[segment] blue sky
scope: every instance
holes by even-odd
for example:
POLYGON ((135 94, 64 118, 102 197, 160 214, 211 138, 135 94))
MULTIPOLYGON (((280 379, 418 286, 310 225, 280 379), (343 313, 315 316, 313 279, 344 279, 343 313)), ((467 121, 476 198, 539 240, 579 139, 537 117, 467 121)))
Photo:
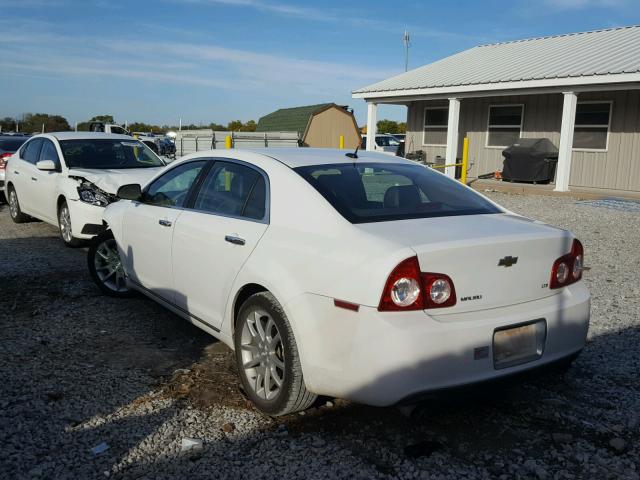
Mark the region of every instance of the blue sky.
MULTIPOLYGON (((180 116, 184 123, 226 123, 232 119, 253 120, 278 108, 332 101, 354 107, 359 124, 366 121, 365 101, 350 98, 352 90, 404 71, 402 36, 405 27, 411 34, 410 69, 479 44, 640 23, 638 0, 440 1, 358 1, 295 2, 291 0, 159 0, 149 1, 99 0, 0 0, 0 116, 19 116, 25 112, 62 113, 72 124, 98 114, 111 114, 119 121, 177 124, 180 116)), ((404 119, 405 111, 402 107, 380 107, 379 118, 404 119)))

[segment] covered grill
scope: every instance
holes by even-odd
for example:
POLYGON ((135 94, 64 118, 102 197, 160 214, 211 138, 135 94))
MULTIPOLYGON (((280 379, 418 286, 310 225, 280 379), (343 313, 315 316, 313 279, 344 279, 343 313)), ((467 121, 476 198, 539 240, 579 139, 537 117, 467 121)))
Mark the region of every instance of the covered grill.
POLYGON ((558 149, 548 138, 520 138, 518 142, 505 149, 503 152, 504 159, 502 175, 503 180, 508 181, 542 183, 548 183, 554 180, 556 166, 558 158, 558 149))

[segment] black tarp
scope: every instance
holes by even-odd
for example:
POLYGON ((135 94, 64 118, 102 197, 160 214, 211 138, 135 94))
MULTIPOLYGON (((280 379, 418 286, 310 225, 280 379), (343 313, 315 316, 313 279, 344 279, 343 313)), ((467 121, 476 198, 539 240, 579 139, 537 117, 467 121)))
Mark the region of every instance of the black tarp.
POLYGON ((558 157, 558 149, 548 138, 520 138, 518 142, 505 149, 502 153, 504 157, 502 176, 503 180, 508 181, 543 183, 548 183, 554 180, 556 165, 558 157))

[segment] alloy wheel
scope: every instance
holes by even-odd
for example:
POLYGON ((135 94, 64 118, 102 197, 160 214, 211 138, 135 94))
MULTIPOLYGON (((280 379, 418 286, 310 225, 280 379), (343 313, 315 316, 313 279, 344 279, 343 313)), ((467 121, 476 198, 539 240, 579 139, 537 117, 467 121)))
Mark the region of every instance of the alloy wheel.
POLYGON ((70 215, 68 207, 65 205, 60 209, 59 222, 61 234, 65 242, 70 243, 73 239, 71 223, 70 215))
POLYGON ((17 196, 14 190, 12 188, 9 193, 9 205, 10 213, 11 217, 15 219, 17 217, 18 213, 18 201, 17 196))
POLYGON ((280 393, 285 379, 285 362, 282 338, 276 324, 269 314, 262 310, 251 310, 243 323, 241 337, 241 350, 242 366, 249 384, 259 398, 267 400, 274 400, 280 393))
POLYGON ((94 259, 94 265, 97 276, 104 286, 113 291, 122 293, 130 291, 126 284, 124 271, 118 251, 116 242, 112 237, 103 242, 97 247, 94 259))

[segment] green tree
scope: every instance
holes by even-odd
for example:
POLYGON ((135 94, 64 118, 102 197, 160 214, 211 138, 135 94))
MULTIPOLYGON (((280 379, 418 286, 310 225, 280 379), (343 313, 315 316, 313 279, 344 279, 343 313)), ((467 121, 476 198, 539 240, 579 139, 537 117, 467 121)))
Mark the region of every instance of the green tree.
POLYGON ((240 120, 233 120, 235 121, 230 121, 227 126, 227 130, 230 131, 241 131, 243 124, 240 120))
POLYGON ((214 131, 226 131, 227 129, 228 128, 220 124, 214 122, 209 125, 209 128, 214 131))
POLYGON ((51 115, 43 113, 26 113, 20 122, 20 130, 24 132, 35 133, 45 132, 64 131, 71 130, 68 121, 63 117, 59 115, 51 115))
POLYGON ((245 123, 241 129, 241 131, 250 132, 255 132, 257 128, 257 123, 253 120, 249 120, 246 124, 245 123))
POLYGON ((390 134, 401 133, 399 130, 399 126, 398 122, 392 120, 384 119, 377 122, 377 131, 380 133, 388 133, 390 134))
POLYGON ((109 124, 114 124, 115 122, 114 117, 111 115, 98 115, 93 117, 88 121, 91 122, 96 121, 103 122, 109 124))

